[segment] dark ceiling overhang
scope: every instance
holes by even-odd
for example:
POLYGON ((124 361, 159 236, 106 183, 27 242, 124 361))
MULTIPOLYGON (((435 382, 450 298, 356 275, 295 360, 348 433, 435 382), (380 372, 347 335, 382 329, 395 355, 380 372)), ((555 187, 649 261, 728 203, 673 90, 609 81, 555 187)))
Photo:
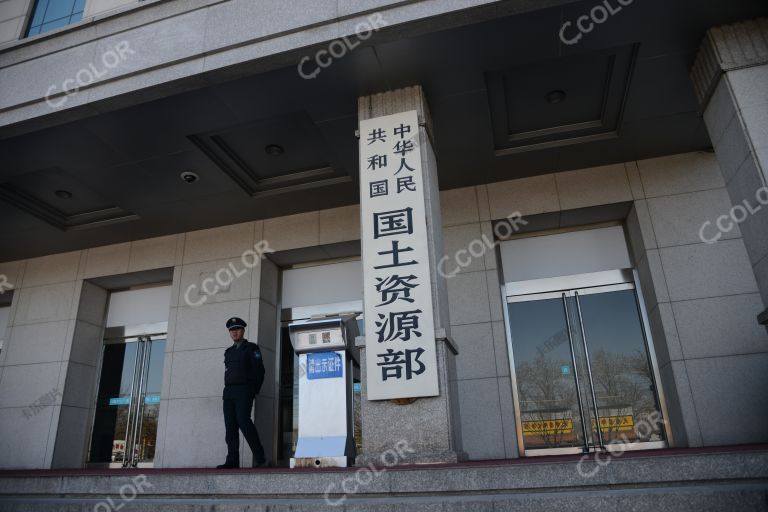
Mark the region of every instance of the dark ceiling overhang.
POLYGON ((447 189, 709 148, 710 144, 688 72, 706 28, 767 14, 766 2, 755 0, 720 2, 646 0, 632 3, 581 38, 577 44, 564 44, 559 35, 562 24, 589 12, 597 2, 581 1, 562 6, 413 34, 382 31, 307 81, 295 69, 303 54, 312 55, 319 47, 281 56, 283 67, 230 80, 208 80, 205 86, 170 85, 161 98, 139 102, 135 94, 120 107, 52 126, 0 139, 0 261, 16 259, 357 203, 357 97, 415 84, 423 85, 431 108, 441 189, 447 189), (180 178, 181 172, 194 172, 200 179, 190 185, 180 178))

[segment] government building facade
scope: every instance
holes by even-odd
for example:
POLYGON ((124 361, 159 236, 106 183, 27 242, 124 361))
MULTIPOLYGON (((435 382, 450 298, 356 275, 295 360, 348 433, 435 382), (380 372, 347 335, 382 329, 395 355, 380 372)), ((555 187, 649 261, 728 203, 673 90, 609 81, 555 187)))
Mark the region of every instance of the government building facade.
MULTIPOLYGON (((412 500, 429 495, 449 509, 456 496, 574 488, 588 501, 608 498, 587 486, 651 488, 690 472, 690 490, 642 495, 661 509, 762 509, 768 492, 768 6, 757 0, 706 3, 617 0, 472 1, 2 0, 0 4, 0 498, 13 510, 37 499, 52 510, 71 495, 117 497, 127 476, 142 475, 154 490, 133 493, 141 501, 183 494, 176 479, 222 463, 227 452, 221 406, 228 319, 244 319, 246 339, 259 345, 267 373, 251 414, 272 468, 248 471, 242 485, 273 477, 275 506, 287 506, 294 479, 325 478, 307 497, 350 506, 358 498, 412 500), (386 468, 386 489, 355 480, 361 468, 386 468), (74 489, 43 489, 46 475, 62 475, 74 489), (424 471, 425 489, 408 480, 407 471, 424 471), (486 469, 508 484, 479 484, 486 469)), ((245 495, 221 484, 207 487, 212 495, 245 495)), ((249 468, 252 454, 241 437, 240 462, 249 468)))

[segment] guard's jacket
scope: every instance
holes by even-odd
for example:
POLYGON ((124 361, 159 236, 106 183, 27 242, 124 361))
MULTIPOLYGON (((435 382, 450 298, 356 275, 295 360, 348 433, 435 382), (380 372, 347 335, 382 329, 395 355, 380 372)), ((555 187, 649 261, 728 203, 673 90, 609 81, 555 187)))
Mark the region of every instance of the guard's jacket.
POLYGON ((232 386, 245 385, 254 394, 258 393, 263 383, 265 375, 265 368, 263 362, 262 355, 259 348, 256 344, 243 340, 242 345, 238 348, 233 345, 225 350, 225 386, 232 386))

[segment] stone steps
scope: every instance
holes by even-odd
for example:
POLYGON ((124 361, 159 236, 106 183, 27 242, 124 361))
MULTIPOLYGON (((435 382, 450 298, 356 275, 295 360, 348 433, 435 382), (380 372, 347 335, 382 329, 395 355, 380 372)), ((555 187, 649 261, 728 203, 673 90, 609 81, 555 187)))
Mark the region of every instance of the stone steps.
POLYGON ((668 455, 629 453, 617 458, 550 460, 544 459, 471 463, 437 467, 350 468, 345 470, 292 471, 281 469, 227 471, 203 470, 132 470, 115 473, 80 471, 65 472, 57 471, 0 472, 0 511, 190 511, 316 511, 320 510, 367 511, 434 510, 445 511, 558 510, 594 510, 624 512, 632 510, 713 511, 768 511, 768 450, 668 455))

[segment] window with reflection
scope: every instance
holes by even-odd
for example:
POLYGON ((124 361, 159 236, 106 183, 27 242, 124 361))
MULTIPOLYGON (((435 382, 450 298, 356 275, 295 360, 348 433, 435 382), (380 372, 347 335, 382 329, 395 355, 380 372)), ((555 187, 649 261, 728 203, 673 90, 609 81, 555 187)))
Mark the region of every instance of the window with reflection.
POLYGON ((32 13, 31 19, 26 34, 27 37, 42 33, 74 23, 82 19, 85 4, 85 0, 36 0, 32 13))

